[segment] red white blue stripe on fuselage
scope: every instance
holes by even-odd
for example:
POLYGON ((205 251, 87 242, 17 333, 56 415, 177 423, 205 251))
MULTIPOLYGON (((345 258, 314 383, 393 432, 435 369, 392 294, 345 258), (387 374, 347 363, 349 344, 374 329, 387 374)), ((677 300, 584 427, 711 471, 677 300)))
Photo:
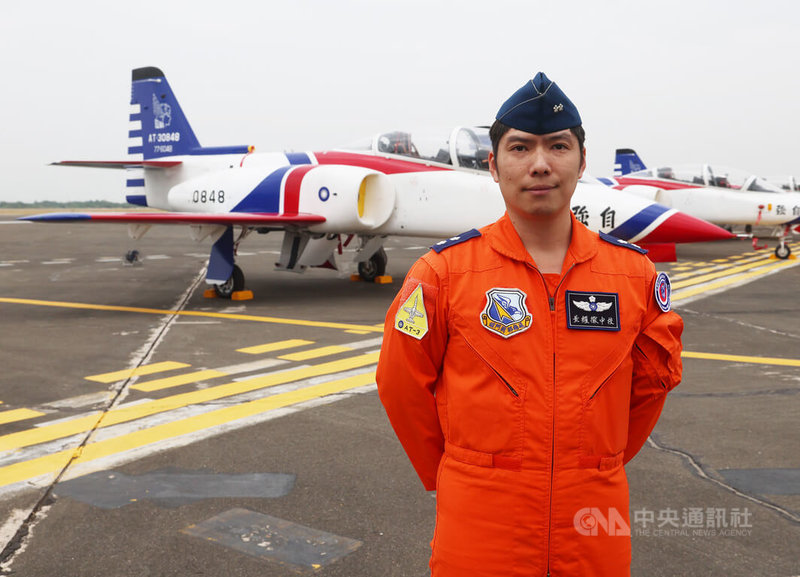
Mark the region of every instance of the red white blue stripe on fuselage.
POLYGON ((662 205, 653 203, 637 213, 618 226, 608 232, 611 236, 628 241, 635 242, 647 237, 653 231, 665 221, 677 212, 675 209, 670 209, 662 205))
POLYGON ((378 171, 388 175, 415 172, 425 172, 449 170, 448 168, 410 161, 365 154, 335 151, 317 153, 305 152, 294 152, 285 154, 290 164, 276 169, 263 180, 238 204, 233 208, 231 212, 264 212, 280 214, 298 214, 300 188, 304 176, 318 166, 331 165, 355 166, 378 171))

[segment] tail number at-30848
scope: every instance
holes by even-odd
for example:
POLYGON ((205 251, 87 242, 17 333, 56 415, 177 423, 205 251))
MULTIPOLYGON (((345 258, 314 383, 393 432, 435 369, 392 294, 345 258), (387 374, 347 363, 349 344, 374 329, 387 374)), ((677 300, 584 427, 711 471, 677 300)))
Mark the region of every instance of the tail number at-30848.
POLYGON ((224 190, 213 190, 209 191, 205 190, 194 190, 192 194, 192 203, 224 203, 225 199, 225 194, 224 190))

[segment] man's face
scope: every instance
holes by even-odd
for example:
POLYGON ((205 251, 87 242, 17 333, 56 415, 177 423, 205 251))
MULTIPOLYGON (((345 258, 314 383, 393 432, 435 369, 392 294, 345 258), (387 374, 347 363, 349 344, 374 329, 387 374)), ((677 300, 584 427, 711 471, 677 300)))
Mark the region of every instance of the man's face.
POLYGON ((536 135, 511 128, 499 141, 496 155, 490 152, 489 165, 492 176, 499 184, 508 212, 521 218, 541 220, 553 218, 569 210, 571 197, 585 169, 585 151, 581 151, 577 139, 569 129, 542 135, 536 135))

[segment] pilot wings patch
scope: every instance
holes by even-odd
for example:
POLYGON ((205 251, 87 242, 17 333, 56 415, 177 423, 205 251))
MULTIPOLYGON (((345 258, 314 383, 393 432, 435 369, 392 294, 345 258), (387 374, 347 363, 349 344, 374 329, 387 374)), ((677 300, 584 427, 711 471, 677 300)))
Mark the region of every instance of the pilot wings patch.
POLYGON ((395 317, 394 326, 396 329, 417 339, 421 339, 428 331, 427 313, 425 309, 423 295, 422 284, 420 283, 398 309, 395 317))

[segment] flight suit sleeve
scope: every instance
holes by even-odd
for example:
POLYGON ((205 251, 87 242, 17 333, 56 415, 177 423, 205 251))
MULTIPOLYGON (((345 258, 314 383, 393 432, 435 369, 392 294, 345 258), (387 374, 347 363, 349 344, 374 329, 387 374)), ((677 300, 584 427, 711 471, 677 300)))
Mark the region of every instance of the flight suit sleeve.
POLYGON ((681 336, 683 328, 683 321, 677 313, 671 310, 664 312, 659 305, 655 293, 656 276, 654 268, 649 284, 648 303, 642 328, 634 343, 632 352, 633 368, 627 445, 624 454, 624 463, 630 461, 641 448, 657 422, 666 399, 666 394, 680 383, 682 372, 681 353, 682 349, 681 336))
POLYGON ((446 307, 440 278, 422 257, 410 270, 401 289, 386 314, 383 341, 376 374, 379 396, 394 430, 424 486, 428 490, 435 490, 438 467, 444 451, 444 439, 436 407, 435 390, 447 341, 446 307), (421 286, 422 303, 417 297, 421 286), (423 323, 420 314, 426 315, 423 323), (424 334, 417 334, 424 328, 424 334))

